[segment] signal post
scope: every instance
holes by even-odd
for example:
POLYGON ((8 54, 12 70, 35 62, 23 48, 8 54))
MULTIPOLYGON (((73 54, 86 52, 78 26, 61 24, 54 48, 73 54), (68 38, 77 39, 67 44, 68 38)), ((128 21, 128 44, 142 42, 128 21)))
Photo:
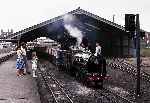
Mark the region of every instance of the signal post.
POLYGON ((141 67, 140 63, 141 65, 140 54, 140 40, 141 34, 140 29, 139 14, 134 15, 136 14, 125 14, 125 27, 126 31, 129 31, 131 35, 131 37, 133 37, 135 41, 133 42, 135 42, 136 54, 136 66, 137 68, 136 81, 137 79, 136 84, 136 96, 137 98, 141 96, 140 87, 140 78, 141 80, 140 76, 141 78, 140 73, 140 65, 141 67))

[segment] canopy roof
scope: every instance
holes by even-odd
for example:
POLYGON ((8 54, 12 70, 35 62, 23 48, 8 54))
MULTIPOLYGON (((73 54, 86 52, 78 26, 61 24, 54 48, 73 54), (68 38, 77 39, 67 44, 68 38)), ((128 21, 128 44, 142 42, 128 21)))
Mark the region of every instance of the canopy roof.
POLYGON ((125 31, 124 27, 115 23, 98 16, 84 10, 80 8, 77 8, 77 9, 60 16, 53 18, 49 20, 45 21, 41 23, 30 27, 15 33, 14 34, 7 37, 8 38, 14 39, 15 38, 21 37, 20 40, 25 42, 34 40, 35 39, 39 37, 44 36, 48 37, 57 41, 57 39, 66 33, 67 33, 66 29, 64 27, 64 22, 63 20, 65 15, 68 14, 75 15, 73 16, 77 17, 80 22, 75 23, 74 25, 82 31, 82 33, 87 34, 91 33, 91 35, 94 31, 94 33, 101 32, 105 32, 106 35, 106 31, 109 35, 112 34, 121 34, 117 32, 125 32, 125 31))

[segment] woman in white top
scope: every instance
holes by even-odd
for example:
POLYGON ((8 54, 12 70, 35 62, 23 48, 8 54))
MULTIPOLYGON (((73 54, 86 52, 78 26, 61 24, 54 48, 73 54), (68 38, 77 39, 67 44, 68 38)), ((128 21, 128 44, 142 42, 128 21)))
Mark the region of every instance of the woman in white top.
POLYGON ((28 64, 26 52, 26 44, 24 42, 21 44, 21 48, 24 62, 25 66, 25 72, 29 74, 30 74, 28 66, 28 64))

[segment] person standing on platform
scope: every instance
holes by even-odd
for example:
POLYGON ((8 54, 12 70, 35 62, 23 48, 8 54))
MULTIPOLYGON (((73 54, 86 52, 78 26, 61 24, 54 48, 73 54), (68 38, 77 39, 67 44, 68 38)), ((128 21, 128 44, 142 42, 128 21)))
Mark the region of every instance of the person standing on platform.
POLYGON ((16 50, 17 55, 16 66, 17 72, 17 76, 21 76, 25 74, 23 72, 24 70, 25 65, 24 62, 23 57, 21 49, 21 46, 18 46, 16 50))
POLYGON ((37 69, 38 65, 37 67, 38 63, 38 58, 36 54, 36 52, 32 52, 32 61, 31 59, 32 65, 32 75, 33 77, 37 77, 36 73, 37 69))
POLYGON ((23 58, 25 65, 25 71, 27 72, 24 72, 30 74, 28 66, 28 64, 26 52, 26 44, 25 43, 21 43, 21 49, 23 57, 23 58))

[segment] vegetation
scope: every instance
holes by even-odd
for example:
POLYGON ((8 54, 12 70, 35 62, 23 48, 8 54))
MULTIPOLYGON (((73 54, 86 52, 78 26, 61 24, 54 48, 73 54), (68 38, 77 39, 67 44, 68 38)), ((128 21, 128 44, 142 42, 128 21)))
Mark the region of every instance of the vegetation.
POLYGON ((141 56, 144 57, 150 57, 150 48, 141 48, 141 56))

